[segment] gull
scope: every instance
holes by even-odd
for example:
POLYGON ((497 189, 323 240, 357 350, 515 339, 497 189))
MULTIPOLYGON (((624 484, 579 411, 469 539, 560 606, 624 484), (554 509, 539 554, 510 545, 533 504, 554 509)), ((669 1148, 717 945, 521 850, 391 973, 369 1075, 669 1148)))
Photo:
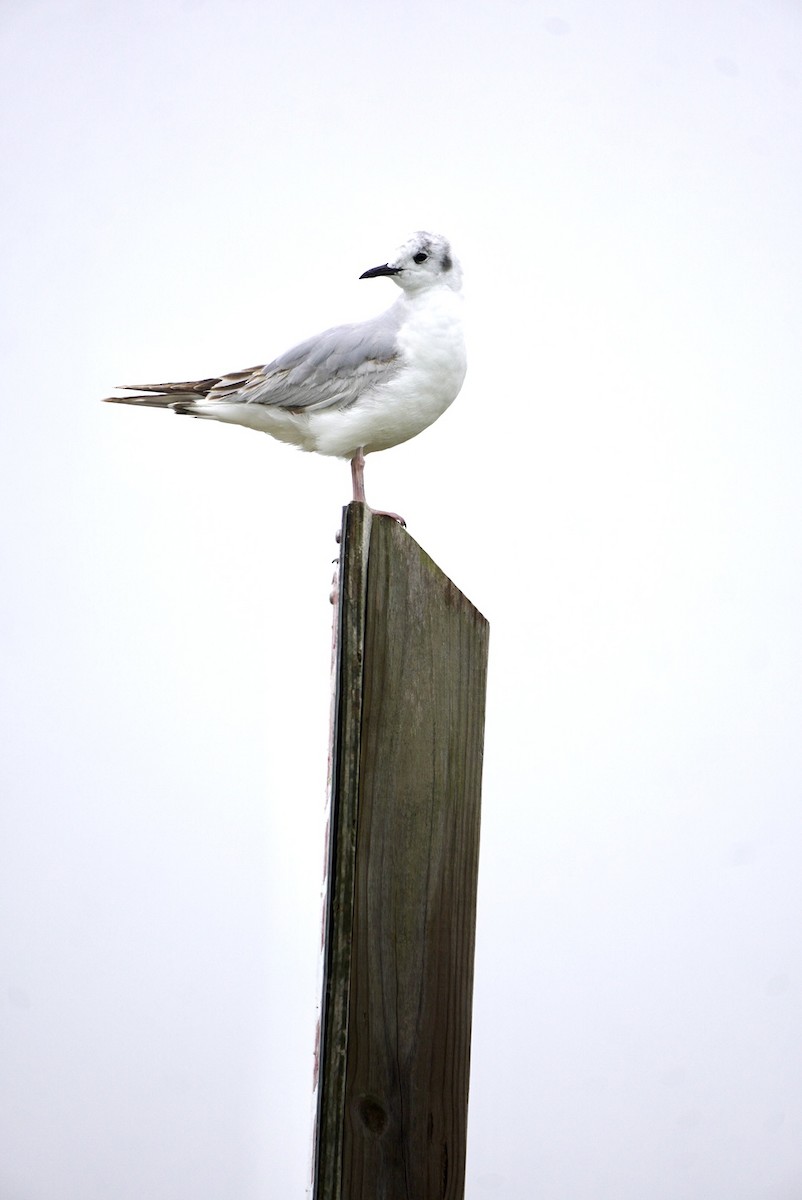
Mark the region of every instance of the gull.
POLYGON ((268 364, 192 382, 122 386, 117 390, 141 394, 107 397, 108 402, 169 409, 176 413, 247 426, 305 450, 350 460, 354 501, 365 503, 364 476, 365 455, 399 445, 423 431, 443 414, 460 392, 467 368, 462 319, 462 271, 445 236, 418 230, 384 264, 365 271, 359 279, 389 277, 403 293, 387 311, 364 322, 335 326, 297 345, 268 364))

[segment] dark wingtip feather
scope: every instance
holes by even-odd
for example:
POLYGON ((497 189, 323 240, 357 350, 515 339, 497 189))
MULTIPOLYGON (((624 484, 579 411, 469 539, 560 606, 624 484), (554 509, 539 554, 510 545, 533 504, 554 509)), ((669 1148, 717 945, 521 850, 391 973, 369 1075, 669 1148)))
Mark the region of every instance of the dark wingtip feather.
POLYGON ((169 408, 174 401, 170 395, 162 395, 144 394, 146 395, 122 396, 111 396, 102 398, 102 402, 162 408, 169 408))
POLYGON ((192 394, 205 395, 220 381, 220 377, 212 377, 206 379, 191 381, 141 385, 122 385, 118 390, 152 393, 157 393, 166 395, 179 393, 183 395, 192 394))
POLYGON ((138 385, 120 385, 119 391, 139 393, 131 396, 112 396, 104 398, 104 402, 163 408, 173 408, 177 411, 191 414, 191 405, 194 401, 203 399, 220 381, 219 376, 196 381, 138 385))

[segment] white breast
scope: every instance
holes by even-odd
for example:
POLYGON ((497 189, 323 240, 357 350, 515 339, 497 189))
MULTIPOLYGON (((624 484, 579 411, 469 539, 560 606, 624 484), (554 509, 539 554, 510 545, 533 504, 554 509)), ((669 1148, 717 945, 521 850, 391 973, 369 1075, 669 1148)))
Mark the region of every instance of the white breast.
POLYGON ((330 409, 309 414, 309 434, 317 453, 350 458, 360 446, 368 453, 390 448, 412 438, 430 425, 449 407, 460 391, 466 372, 466 358, 462 320, 462 297, 447 287, 432 289, 421 295, 413 295, 407 299, 408 314, 397 336, 401 367, 392 378, 368 391, 347 409, 330 409))

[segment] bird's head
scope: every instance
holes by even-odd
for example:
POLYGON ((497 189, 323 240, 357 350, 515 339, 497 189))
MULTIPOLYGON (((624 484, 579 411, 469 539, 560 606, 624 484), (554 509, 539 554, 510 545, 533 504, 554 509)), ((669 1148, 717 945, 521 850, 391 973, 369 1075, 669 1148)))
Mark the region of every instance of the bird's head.
POLYGON ((405 291, 414 292, 438 286, 445 286, 457 291, 461 290, 462 274, 458 260, 454 257, 447 239, 441 235, 418 230, 395 253, 390 261, 367 271, 360 275, 361 279, 388 276, 405 291))

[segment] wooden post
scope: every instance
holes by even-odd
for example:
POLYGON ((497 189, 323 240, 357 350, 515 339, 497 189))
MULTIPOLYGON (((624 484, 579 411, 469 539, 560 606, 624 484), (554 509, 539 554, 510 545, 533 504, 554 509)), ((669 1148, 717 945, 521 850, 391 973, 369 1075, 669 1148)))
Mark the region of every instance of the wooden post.
POLYGON ((488 633, 488 623, 397 523, 354 502, 344 511, 338 591, 330 826, 313 1200, 463 1200, 464 1188, 481 782, 488 633))

